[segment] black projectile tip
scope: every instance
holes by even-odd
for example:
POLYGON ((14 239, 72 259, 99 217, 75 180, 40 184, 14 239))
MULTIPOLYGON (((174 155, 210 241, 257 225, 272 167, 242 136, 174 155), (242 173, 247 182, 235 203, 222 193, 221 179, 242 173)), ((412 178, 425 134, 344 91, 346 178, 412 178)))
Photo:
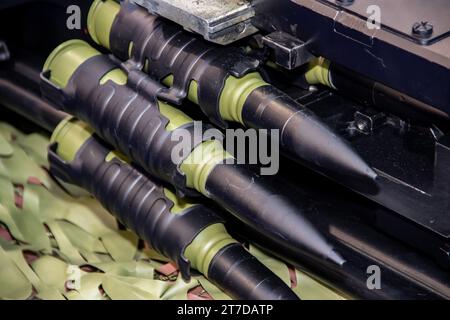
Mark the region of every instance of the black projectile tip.
POLYGON ((379 190, 375 182, 377 175, 372 169, 348 143, 321 120, 310 111, 273 86, 267 86, 255 89, 247 100, 244 107, 243 116, 246 125, 256 128, 280 129, 280 146, 283 152, 292 159, 341 183, 362 193, 376 194, 379 190))
POLYGON ((329 260, 343 263, 341 259, 334 253, 332 248, 318 230, 307 220, 299 207, 295 205, 260 177, 250 172, 241 166, 221 164, 215 167, 208 178, 206 188, 211 197, 247 226, 259 237, 265 240, 272 251, 288 251, 292 256, 299 257, 309 255, 325 261, 329 260))
POLYGON ((221 249, 212 260, 208 272, 208 278, 219 286, 236 299, 245 300, 300 300, 297 296, 284 282, 239 244, 232 244, 221 249))
POLYGON ((282 146, 289 154, 295 160, 301 160, 307 165, 311 165, 319 171, 325 174, 343 184, 359 192, 367 194, 375 194, 379 191, 376 182, 377 174, 346 141, 335 133, 319 119, 308 111, 302 111, 296 113, 286 124, 282 136, 282 146))

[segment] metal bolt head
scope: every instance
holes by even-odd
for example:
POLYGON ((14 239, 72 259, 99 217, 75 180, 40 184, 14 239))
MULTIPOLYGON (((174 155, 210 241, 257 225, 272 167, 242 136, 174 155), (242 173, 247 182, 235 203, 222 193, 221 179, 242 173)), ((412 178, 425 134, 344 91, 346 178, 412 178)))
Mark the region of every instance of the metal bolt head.
POLYGON ((420 21, 422 22, 417 22, 413 25, 412 30, 413 35, 422 39, 425 39, 430 38, 433 33, 434 29, 433 25, 427 21, 420 21))
POLYGON ((366 120, 362 119, 358 119, 355 124, 356 124, 356 128, 360 131, 366 133, 370 132, 370 123, 366 120))
POLYGON ((240 34, 244 32, 246 29, 246 25, 244 23, 240 23, 236 25, 235 28, 236 33, 240 34))
POLYGON ((335 0, 336 4, 340 6, 349 6, 353 4, 355 0, 335 0))

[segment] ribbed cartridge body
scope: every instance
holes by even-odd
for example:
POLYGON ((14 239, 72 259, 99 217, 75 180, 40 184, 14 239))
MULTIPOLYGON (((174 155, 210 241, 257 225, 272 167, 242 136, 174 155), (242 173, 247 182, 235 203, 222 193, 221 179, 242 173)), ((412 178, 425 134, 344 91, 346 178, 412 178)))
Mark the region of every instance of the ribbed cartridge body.
POLYGON ((196 140, 194 121, 178 110, 157 100, 156 95, 150 98, 139 92, 152 85, 151 81, 139 81, 139 87, 133 88, 128 84, 126 75, 106 56, 100 54, 84 42, 75 40, 64 43, 51 54, 44 68, 48 72, 47 79, 43 77, 41 87, 43 95, 60 106, 67 112, 86 122, 104 139, 159 179, 169 182, 182 194, 193 193, 193 189, 187 188, 185 173, 181 172, 180 165, 193 149, 202 143, 202 135, 196 140), (174 153, 175 148, 182 150, 181 155, 174 153), (187 132, 189 137, 184 138, 187 132))
POLYGON ((190 279, 190 266, 195 267, 223 290, 237 299, 296 299, 295 294, 275 275, 228 235, 223 225, 223 221, 220 217, 203 205, 184 203, 124 161, 119 158, 100 140, 92 134, 92 130, 84 123, 73 118, 67 119, 60 123, 53 133, 49 155, 50 169, 55 175, 92 193, 100 202, 107 209, 127 227, 149 243, 158 252, 176 262, 186 280, 190 279), (246 275, 249 279, 244 285, 237 286, 246 275), (225 254, 231 250, 240 254, 234 255, 225 254), (276 289, 279 295, 274 295, 272 289, 276 289), (223 268, 232 264, 232 269, 223 268))
MULTIPOLYGON (((186 247, 205 229, 212 225, 224 223, 222 219, 206 207, 199 205, 186 205, 182 206, 168 198, 164 189, 115 155, 107 145, 93 135, 93 131, 86 124, 73 118, 63 121, 55 130, 52 137, 52 144, 49 150, 49 160, 51 172, 63 180, 83 188, 93 194, 105 208, 115 215, 123 224, 132 230, 159 252, 176 262, 185 278, 189 278, 189 260, 184 254, 186 247)), ((225 232, 228 243, 223 244, 235 243, 225 232)), ((205 240, 205 245, 215 237, 205 240)))

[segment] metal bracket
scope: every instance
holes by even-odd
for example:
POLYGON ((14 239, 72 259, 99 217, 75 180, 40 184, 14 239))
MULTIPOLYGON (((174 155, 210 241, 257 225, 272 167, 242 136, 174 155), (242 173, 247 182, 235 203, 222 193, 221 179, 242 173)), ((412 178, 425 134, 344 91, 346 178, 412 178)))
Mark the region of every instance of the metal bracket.
MULTIPOLYGON (((443 0, 434 0, 430 1, 416 0, 399 0, 395 1, 385 0, 379 0, 375 1, 371 0, 315 0, 315 2, 323 3, 341 12, 345 12, 354 17, 354 19, 347 19, 343 24, 351 30, 357 30, 362 33, 368 34, 376 32, 378 28, 369 29, 366 25, 371 19, 379 19, 380 26, 387 31, 391 32, 416 43, 427 46, 442 40, 450 36, 450 21, 448 17, 450 13, 450 5, 449 1, 443 0), (377 12, 380 14, 377 18, 377 12)), ((297 3, 302 4, 303 0, 293 0, 297 3)))
POLYGON ((271 49, 274 57, 275 63, 286 69, 291 70, 310 62, 314 57, 309 51, 306 45, 306 43, 287 33, 280 31, 276 31, 262 38, 263 45, 271 49))
POLYGON ((383 125, 386 121, 386 116, 385 114, 372 109, 368 109, 364 111, 366 112, 357 111, 354 116, 355 120, 354 123, 354 127, 360 132, 367 135, 373 132, 377 128, 383 125))
POLYGON ((128 78, 127 85, 134 89, 136 91, 144 96, 151 101, 156 103, 158 98, 159 98, 169 103, 177 105, 181 105, 183 101, 183 96, 173 90, 174 89, 165 87, 162 83, 153 79, 147 74, 142 71, 143 66, 132 58, 124 62, 121 61, 113 55, 109 55, 110 60, 119 66, 122 71, 126 73, 128 78))

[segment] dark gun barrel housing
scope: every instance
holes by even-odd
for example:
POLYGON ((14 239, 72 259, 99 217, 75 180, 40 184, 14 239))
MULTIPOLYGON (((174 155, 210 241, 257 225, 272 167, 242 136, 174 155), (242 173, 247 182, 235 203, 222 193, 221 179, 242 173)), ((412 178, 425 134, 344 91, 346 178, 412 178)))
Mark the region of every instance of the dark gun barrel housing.
POLYGON ((125 1, 120 4, 112 0, 96 0, 91 7, 88 19, 89 32, 94 41, 111 50, 114 55, 130 64, 142 69, 152 77, 172 87, 167 91, 167 96, 174 101, 180 101, 186 97, 197 104, 213 123, 225 127, 227 121, 238 122, 245 126, 260 129, 280 129, 280 145, 287 156, 308 166, 360 192, 367 193, 377 193, 375 180, 377 175, 344 139, 340 137, 311 112, 284 93, 264 81, 258 72, 259 60, 250 57, 237 48, 215 46, 147 12, 147 10, 129 1, 125 1))

